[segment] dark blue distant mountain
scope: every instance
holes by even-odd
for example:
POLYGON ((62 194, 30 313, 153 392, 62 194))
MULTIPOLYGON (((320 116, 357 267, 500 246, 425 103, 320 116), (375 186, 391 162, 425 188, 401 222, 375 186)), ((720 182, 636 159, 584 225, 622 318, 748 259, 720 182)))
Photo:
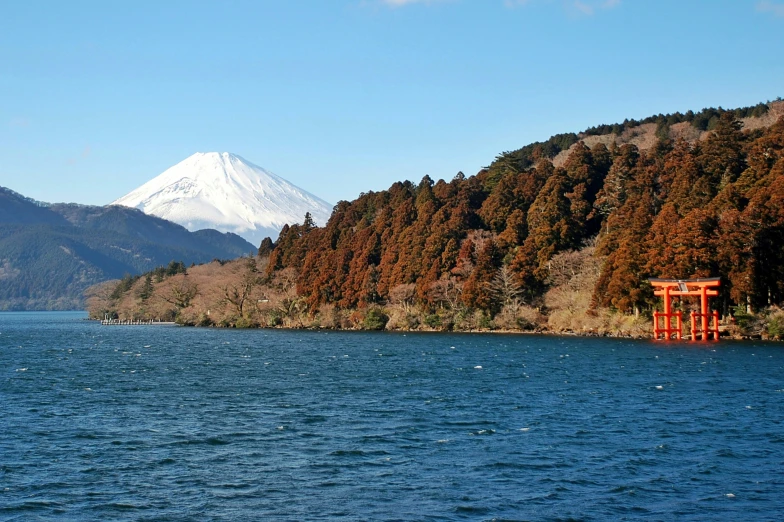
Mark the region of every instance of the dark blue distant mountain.
POLYGON ((5 187, 0 187, 0 223, 5 224, 9 223, 20 224, 34 224, 67 225, 67 221, 60 215, 54 212, 47 206, 34 200, 25 197, 5 187))
POLYGON ((11 190, 0 187, 0 310, 82 309, 84 304, 82 293, 88 287, 101 281, 118 278, 126 274, 139 274, 175 260, 186 264, 207 262, 213 259, 231 259, 254 252, 258 248, 236 235, 209 230, 190 232, 181 226, 127 207, 113 206, 102 207, 71 204, 44 204, 25 197, 11 190))

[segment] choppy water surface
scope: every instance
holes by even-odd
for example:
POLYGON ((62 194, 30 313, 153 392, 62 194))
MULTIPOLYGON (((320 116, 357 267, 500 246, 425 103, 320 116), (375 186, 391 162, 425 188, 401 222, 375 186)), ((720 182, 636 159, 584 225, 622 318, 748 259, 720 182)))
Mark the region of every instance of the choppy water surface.
POLYGON ((0 519, 149 520, 522 520, 595 519, 776 520, 784 510, 784 345, 763 343, 669 344, 622 340, 492 335, 421 335, 190 329, 174 327, 105 327, 82 320, 83 314, 0 314, 0 519))

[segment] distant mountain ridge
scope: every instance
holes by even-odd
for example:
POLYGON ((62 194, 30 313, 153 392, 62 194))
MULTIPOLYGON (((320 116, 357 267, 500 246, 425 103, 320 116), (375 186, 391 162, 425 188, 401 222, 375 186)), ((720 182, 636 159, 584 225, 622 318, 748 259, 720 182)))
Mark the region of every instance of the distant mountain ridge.
POLYGON ((50 210, 49 205, 24 196, 10 189, 4 187, 0 187, 0 223, 37 224, 66 225, 67 221, 60 215, 50 210))
POLYGON ((231 259, 254 252, 257 248, 237 235, 208 230, 191 233, 181 226, 127 207, 117 206, 102 207, 72 204, 50 204, 38 202, 6 188, 0 187, 0 310, 51 309, 78 309, 83 307, 83 291, 94 283, 147 271, 175 260, 188 264, 206 262, 216 258, 231 259))
POLYGON ((265 237, 277 238, 282 226, 301 222, 308 211, 317 225, 325 225, 331 214, 332 206, 325 201, 235 154, 210 152, 194 154, 126 195, 116 200, 111 204, 137 208, 150 215, 155 215, 182 225, 192 231, 209 228, 237 234, 258 246, 265 237))

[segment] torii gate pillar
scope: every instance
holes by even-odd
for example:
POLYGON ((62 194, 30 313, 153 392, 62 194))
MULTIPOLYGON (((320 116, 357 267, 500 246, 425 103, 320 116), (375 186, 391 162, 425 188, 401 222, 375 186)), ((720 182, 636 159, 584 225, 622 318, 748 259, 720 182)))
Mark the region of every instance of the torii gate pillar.
POLYGON ((665 339, 671 339, 674 333, 677 339, 682 339, 682 312, 671 312, 671 298, 675 296, 700 296, 700 313, 691 312, 691 340, 696 340, 699 332, 702 340, 706 340, 712 332, 714 340, 719 340, 718 321, 718 312, 709 310, 709 297, 718 296, 718 291, 713 288, 720 286, 720 278, 709 278, 685 280, 650 278, 649 282, 656 288, 654 295, 663 297, 663 313, 654 312, 654 325, 653 329, 654 339, 659 339, 663 333, 665 339), (672 327, 672 321, 674 317, 677 321, 677 327, 672 327), (665 323, 664 328, 660 327, 660 319, 664 319, 665 323), (699 319, 700 328, 696 327, 699 319), (713 319, 711 326, 709 319, 713 319))

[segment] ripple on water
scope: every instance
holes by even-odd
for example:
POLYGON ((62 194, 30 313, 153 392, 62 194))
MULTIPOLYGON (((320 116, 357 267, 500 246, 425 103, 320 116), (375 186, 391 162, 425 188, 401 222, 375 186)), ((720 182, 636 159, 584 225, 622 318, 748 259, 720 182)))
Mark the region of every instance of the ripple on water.
POLYGON ((721 343, 709 355, 686 344, 665 346, 636 341, 525 336, 436 335, 125 328, 103 328, 64 316, 43 326, 0 314, 0 368, 8 369, 0 384, 3 401, 0 430, 0 519, 188 520, 421 519, 443 520, 774 519, 784 510, 781 469, 784 447, 780 421, 784 416, 784 354, 778 345, 755 344, 752 358, 747 343, 721 343))

